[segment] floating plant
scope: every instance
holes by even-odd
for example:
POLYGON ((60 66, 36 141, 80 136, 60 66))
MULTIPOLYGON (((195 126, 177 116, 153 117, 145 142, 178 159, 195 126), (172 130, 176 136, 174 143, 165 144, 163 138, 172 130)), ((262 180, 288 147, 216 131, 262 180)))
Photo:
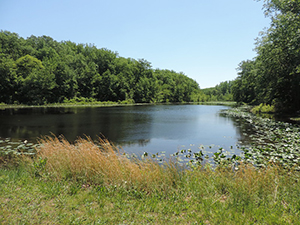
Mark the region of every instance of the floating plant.
POLYGON ((222 112, 228 116, 237 118, 242 119, 248 123, 252 125, 254 132, 250 137, 252 141, 249 147, 240 149, 243 151, 242 159, 240 160, 250 162, 259 167, 264 167, 271 163, 278 164, 284 167, 294 168, 300 170, 300 130, 299 126, 293 124, 260 117, 248 112, 247 108, 232 108, 234 109, 229 109, 222 112))
POLYGON ((36 147, 39 145, 26 141, 19 140, 17 141, 14 140, 14 141, 9 138, 1 139, 1 136, 0 139, 0 156, 3 155, 12 155, 10 154, 17 155, 21 155, 19 154, 28 155, 32 155, 36 154, 36 147))

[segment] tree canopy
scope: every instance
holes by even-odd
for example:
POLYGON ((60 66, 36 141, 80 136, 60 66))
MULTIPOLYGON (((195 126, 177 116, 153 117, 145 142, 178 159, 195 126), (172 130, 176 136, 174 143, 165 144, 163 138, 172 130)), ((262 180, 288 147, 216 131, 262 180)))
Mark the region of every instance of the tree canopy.
POLYGON ((32 35, 26 39, 22 38, 18 34, 7 31, 0 31, 0 102, 10 104, 14 103, 33 104, 60 103, 67 99, 80 98, 90 98, 100 101, 119 101, 128 100, 141 103, 158 102, 185 102, 192 101, 192 96, 200 90, 198 83, 184 74, 168 70, 153 69, 150 62, 144 59, 136 59, 120 57, 116 52, 103 48, 99 49, 93 45, 83 44, 77 44, 70 41, 66 41, 58 42, 47 36, 36 37, 32 35))
POLYGON ((271 23, 269 28, 263 32, 261 32, 261 36, 257 39, 256 46, 257 57, 251 60, 244 61, 240 63, 238 76, 233 85, 232 89, 234 100, 242 102, 257 104, 262 103, 271 104, 275 106, 277 110, 281 111, 285 110, 294 111, 300 110, 300 4, 299 0, 264 0, 264 9, 265 15, 271 19, 271 23))

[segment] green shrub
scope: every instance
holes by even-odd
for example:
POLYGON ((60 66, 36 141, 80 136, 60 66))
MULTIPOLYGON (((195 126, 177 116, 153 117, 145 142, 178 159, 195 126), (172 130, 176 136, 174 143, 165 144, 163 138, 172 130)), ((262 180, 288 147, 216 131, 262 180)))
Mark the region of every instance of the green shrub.
POLYGON ((119 101, 120 104, 135 104, 135 101, 132 99, 125 99, 127 100, 119 101))
POLYGON ((252 110, 253 113, 274 113, 275 111, 275 107, 273 105, 269 105, 264 103, 262 103, 258 106, 255 106, 252 110))

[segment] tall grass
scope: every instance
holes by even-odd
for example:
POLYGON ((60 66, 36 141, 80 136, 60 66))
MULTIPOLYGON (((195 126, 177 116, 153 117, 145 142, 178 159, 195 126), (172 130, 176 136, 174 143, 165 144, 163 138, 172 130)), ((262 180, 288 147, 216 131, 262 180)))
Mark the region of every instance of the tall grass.
POLYGON ((230 168, 219 167, 214 170, 209 169, 203 170, 198 169, 189 172, 185 179, 185 189, 189 194, 189 198, 194 199, 198 199, 198 203, 203 209, 208 217, 207 221, 216 221, 212 224, 230 224, 230 221, 235 221, 235 224, 299 224, 300 208, 300 202, 298 197, 300 193, 300 188, 299 183, 300 179, 299 172, 295 171, 289 171, 275 165, 271 165, 265 168, 258 169, 252 165, 244 164, 239 166, 239 170, 233 170, 230 168))
POLYGON ((129 158, 113 145, 104 139, 94 142, 88 138, 84 139, 78 139, 73 145, 63 138, 46 137, 41 140, 38 155, 32 163, 27 161, 28 157, 24 157, 24 164, 19 163, 14 167, 7 164, 0 165, 0 224, 165 224, 300 224, 300 175, 299 171, 288 170, 272 164, 260 169, 250 164, 239 164, 238 168, 232 168, 227 165, 218 165, 213 168, 209 165, 199 166, 184 170, 177 169, 176 164, 172 161, 165 165, 160 165, 151 158, 145 159, 129 158))
POLYGON ((152 159, 130 159, 110 142, 104 139, 99 138, 98 143, 94 143, 90 138, 80 138, 73 144, 69 143, 65 138, 49 137, 49 136, 40 140, 40 146, 37 154, 40 160, 46 160, 45 171, 57 180, 66 179, 70 179, 81 180, 88 183, 99 184, 109 186, 123 186, 126 188, 136 188, 140 190, 151 191, 155 190, 162 191, 166 191, 176 184, 180 177, 180 173, 176 168, 175 164, 171 162, 162 166, 152 159))
MULTIPOLYGON (((259 195, 262 201, 263 198, 270 198, 276 201, 277 193, 280 184, 281 185, 285 183, 281 180, 286 176, 281 176, 278 172, 283 170, 275 166, 271 166, 266 168, 256 169, 253 165, 245 164, 239 166, 238 170, 233 170, 230 168, 218 167, 214 170, 209 167, 205 169, 198 169, 188 172, 185 178, 187 183, 190 185, 186 185, 193 188, 194 186, 201 187, 203 193, 207 193, 206 197, 207 196, 212 194, 226 199, 231 198, 231 200, 236 199, 241 200, 247 198, 257 198, 259 195)), ((198 192, 200 191, 198 188, 198 192)))

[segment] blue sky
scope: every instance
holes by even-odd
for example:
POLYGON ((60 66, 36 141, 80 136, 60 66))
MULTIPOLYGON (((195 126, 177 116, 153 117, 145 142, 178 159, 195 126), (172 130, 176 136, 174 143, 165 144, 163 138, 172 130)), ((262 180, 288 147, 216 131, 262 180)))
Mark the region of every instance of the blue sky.
POLYGON ((152 63, 152 68, 167 69, 182 72, 198 82, 201 88, 211 87, 223 81, 236 79, 237 74, 236 69, 242 60, 251 59, 256 55, 254 48, 255 39, 264 28, 269 26, 270 20, 263 15, 262 3, 253 0, 125 0, 11 0, 0 0, 0 30, 5 30, 17 33, 22 37, 26 38, 32 35, 38 36, 47 35, 58 41, 71 41, 76 43, 93 44, 99 48, 105 48, 119 53, 122 57, 138 59, 143 58, 152 63))

